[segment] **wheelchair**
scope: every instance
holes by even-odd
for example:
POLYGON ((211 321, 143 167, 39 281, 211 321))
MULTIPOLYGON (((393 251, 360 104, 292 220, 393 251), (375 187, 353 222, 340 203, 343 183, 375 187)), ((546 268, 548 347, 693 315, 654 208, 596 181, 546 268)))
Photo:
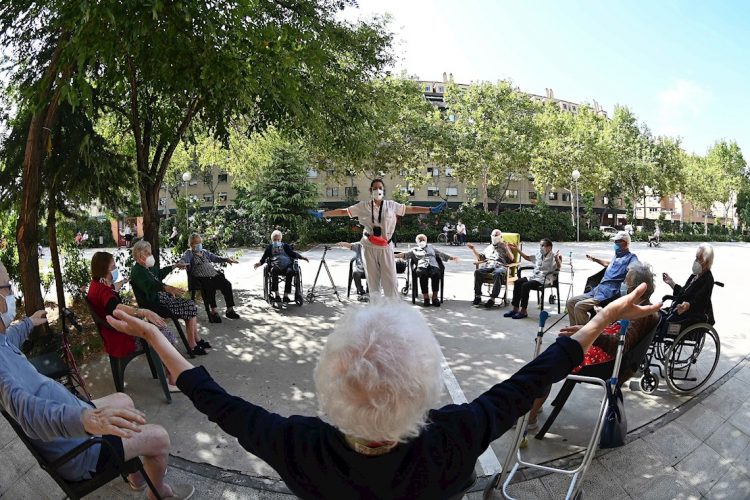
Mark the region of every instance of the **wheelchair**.
MULTIPOLYGON (((639 382, 641 390, 648 394, 655 392, 658 387, 660 377, 665 380, 670 391, 679 395, 689 395, 705 385, 714 373, 720 357, 720 341, 718 333, 713 326, 713 315, 710 309, 706 313, 679 323, 666 321, 676 308, 674 297, 667 295, 662 300, 673 300, 671 306, 661 311, 661 319, 654 339, 640 368, 642 375, 639 382), (652 367, 657 369, 658 373, 651 371, 652 367), (654 358, 661 364, 653 363, 654 358)), ((714 285, 724 287, 723 283, 716 281, 714 285)))
MULTIPOLYGON (((303 305, 304 299, 301 274, 301 270, 297 260, 293 260, 291 265, 294 272, 293 278, 294 296, 294 303, 301 307, 303 305)), ((271 265, 267 262, 264 266, 263 277, 263 297, 269 304, 273 306, 273 303, 271 291, 272 282, 271 277, 271 265)), ((279 274, 279 287, 286 283, 287 277, 285 274, 279 274)), ((283 295, 283 292, 278 295, 283 295)))
POLYGON ((406 296, 409 294, 411 278, 411 275, 409 267, 409 263, 404 259, 396 259, 396 266, 397 282, 403 281, 403 286, 398 286, 399 289, 402 295, 406 296))

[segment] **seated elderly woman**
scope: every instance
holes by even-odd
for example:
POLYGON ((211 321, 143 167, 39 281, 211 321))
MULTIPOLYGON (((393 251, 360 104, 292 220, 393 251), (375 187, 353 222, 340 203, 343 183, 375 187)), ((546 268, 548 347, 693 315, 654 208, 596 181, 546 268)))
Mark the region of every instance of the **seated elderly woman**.
POLYGON ((424 234, 418 234, 415 240, 418 247, 407 252, 397 253, 393 255, 397 258, 402 258, 416 261, 416 275, 419 279, 420 286, 423 297, 423 305, 427 307, 431 305, 438 307, 440 306, 439 296, 441 271, 436 256, 438 256, 445 262, 450 261, 459 262, 458 257, 454 257, 435 249, 433 245, 427 243, 427 236, 424 234), (432 299, 431 304, 428 288, 428 280, 432 279, 432 299))
POLYGON ((662 273, 663 281, 671 287, 674 293, 673 308, 666 321, 676 323, 708 320, 712 325, 714 321, 711 299, 714 283, 714 279, 711 271, 714 255, 713 247, 707 243, 703 243, 698 246, 695 259, 692 265, 691 274, 684 286, 677 285, 667 273, 662 273))
POLYGON ((292 249, 290 245, 282 242, 282 233, 278 230, 274 230, 271 235, 271 243, 266 248, 259 262, 253 265, 256 269, 267 262, 270 267, 271 281, 271 291, 274 295, 274 302, 278 304, 281 300, 278 292, 279 276, 284 274, 285 278, 285 285, 283 302, 287 303, 292 301, 289 296, 291 292, 292 283, 295 272, 293 263, 295 259, 301 259, 310 262, 307 258, 292 249))
MULTIPOLYGON (((629 268, 620 290, 621 297, 629 294, 643 284, 646 288, 640 299, 640 304, 644 306, 650 306, 649 300, 654 290, 654 277, 651 265, 635 261, 629 268)), ((608 362, 615 358, 618 345, 618 335, 600 335, 589 349, 585 351, 582 363, 574 368, 571 373, 578 373, 583 367, 608 362)), ((657 326, 659 322, 659 312, 654 312, 629 322, 625 337, 623 354, 627 352, 638 344, 641 339, 652 332, 657 326)), ((530 431, 538 426, 537 417, 550 391, 551 386, 546 388, 546 394, 535 401, 530 413, 528 427, 530 431)), ((634 370, 628 366, 622 366, 618 378, 618 383, 623 384, 634 375, 634 370)), ((561 330, 560 335, 565 336, 574 334, 583 328, 579 325, 572 325, 561 330)), ((613 318, 616 320, 628 318, 613 318)))
POLYGON ((506 381, 498 383, 470 403, 434 409, 440 402, 443 385, 440 346, 422 314, 401 303, 386 303, 349 310, 337 323, 329 336, 314 372, 317 395, 325 418, 299 416, 284 417, 224 391, 203 366, 195 368, 179 354, 153 326, 117 310, 108 320, 114 327, 145 339, 178 377, 177 385, 199 410, 229 434, 237 438, 240 445, 272 466, 295 495, 304 499, 321 498, 407 498, 413 500, 451 499, 470 486, 477 458, 521 416, 529 410, 535 398, 542 396, 544 388, 560 380, 583 361, 583 354, 608 324, 618 318, 634 319, 655 313, 659 306, 639 306, 646 284, 624 297, 617 299, 571 336, 563 336, 506 381))
POLYGON ((162 280, 171 273, 175 267, 183 268, 187 265, 178 262, 175 266, 168 266, 161 268, 155 265, 155 259, 152 254, 150 242, 141 240, 133 245, 132 252, 133 257, 136 262, 131 271, 130 278, 134 293, 140 306, 154 311, 158 314, 168 315, 185 321, 188 344, 192 355, 203 355, 207 354, 205 349, 212 348, 209 343, 200 338, 198 333, 197 310, 195 303, 191 300, 183 298, 185 291, 179 288, 164 284, 162 280))
MULTIPOLYGON (((123 303, 113 284, 116 280, 117 271, 113 255, 107 252, 96 252, 93 256, 91 262, 91 273, 92 279, 87 290, 87 298, 94 312, 98 317, 103 318, 117 310, 121 310, 131 315, 147 321, 157 326, 162 333, 174 345, 176 336, 167 328, 163 319, 157 314, 150 310, 131 307, 123 303)), ((105 326, 98 326, 107 353, 112 356, 122 358, 134 352, 142 351, 144 346, 139 342, 135 342, 132 336, 127 335, 105 326)), ((168 389, 172 392, 179 392, 175 385, 175 379, 167 368, 165 371, 170 385, 168 389)))
POLYGON ((210 323, 221 323, 221 319, 217 311, 216 296, 216 291, 220 290, 225 299, 226 309, 226 317, 232 319, 239 319, 239 315, 234 310, 234 302, 232 286, 222 273, 218 272, 211 263, 237 263, 237 261, 230 258, 219 257, 203 248, 201 235, 197 233, 192 233, 189 239, 190 248, 181 256, 181 261, 189 266, 188 271, 189 275, 200 284, 211 311, 209 318, 210 323))

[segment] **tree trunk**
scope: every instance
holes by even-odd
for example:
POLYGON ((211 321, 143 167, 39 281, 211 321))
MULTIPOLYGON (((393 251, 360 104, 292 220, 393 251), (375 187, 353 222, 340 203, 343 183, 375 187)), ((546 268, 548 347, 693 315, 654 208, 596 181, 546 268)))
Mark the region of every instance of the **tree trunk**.
POLYGON ((483 208, 485 213, 489 213, 488 186, 488 178, 487 173, 483 174, 481 186, 482 192, 483 208))
POLYGON ((152 252, 158 266, 160 258, 159 233, 159 226, 160 222, 158 210, 159 186, 157 185, 142 186, 141 193, 141 206, 143 214, 143 238, 151 244, 152 252))
POLYGON ((50 195, 48 205, 47 226, 50 251, 50 256, 53 268, 58 307, 60 317, 62 317, 62 310, 66 307, 62 273, 58 248, 56 230, 56 198, 50 195))

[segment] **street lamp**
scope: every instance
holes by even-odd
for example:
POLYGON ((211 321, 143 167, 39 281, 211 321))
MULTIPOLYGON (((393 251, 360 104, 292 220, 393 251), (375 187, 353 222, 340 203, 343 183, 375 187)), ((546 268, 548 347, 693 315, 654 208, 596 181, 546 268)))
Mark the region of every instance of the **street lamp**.
POLYGON ((574 182, 575 186, 575 196, 576 218, 576 239, 578 243, 580 240, 580 213, 579 206, 580 204, 578 192, 578 180, 581 174, 579 170, 575 169, 572 173, 572 178, 574 182))
POLYGON ((186 234, 189 233, 189 208, 188 189, 188 185, 192 178, 191 172, 187 171, 182 175, 182 180, 184 181, 185 185, 186 209, 186 234))

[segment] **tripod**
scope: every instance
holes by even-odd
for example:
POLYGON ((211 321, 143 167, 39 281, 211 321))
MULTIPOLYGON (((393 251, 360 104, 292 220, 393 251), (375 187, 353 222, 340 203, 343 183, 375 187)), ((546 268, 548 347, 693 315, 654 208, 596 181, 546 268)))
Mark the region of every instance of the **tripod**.
POLYGON ((340 303, 341 299, 338 293, 337 288, 326 261, 326 253, 332 248, 328 245, 324 245, 324 251, 312 286, 306 297, 308 302, 312 303, 316 297, 321 297, 321 296, 334 294, 340 303), (331 293, 315 293, 315 290, 319 276, 323 267, 324 266, 334 292, 331 293))

